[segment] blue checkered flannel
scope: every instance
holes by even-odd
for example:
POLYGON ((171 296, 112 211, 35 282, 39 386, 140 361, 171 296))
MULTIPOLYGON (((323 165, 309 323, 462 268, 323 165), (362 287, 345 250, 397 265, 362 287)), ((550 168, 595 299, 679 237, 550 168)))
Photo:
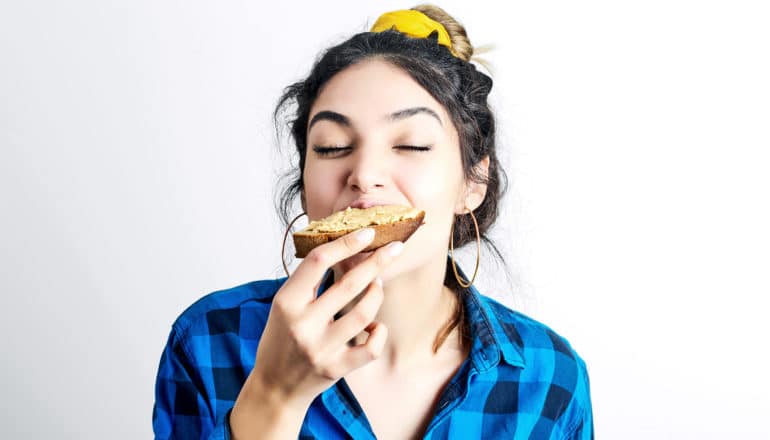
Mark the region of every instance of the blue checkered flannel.
MULTIPOLYGON (((472 286, 463 297, 472 343, 470 354, 443 392, 425 434, 424 439, 593 439, 593 423, 588 377, 585 364, 566 340, 547 327, 482 295, 472 286)), ((204 296, 182 313, 174 323, 161 358, 156 382, 153 427, 156 439, 229 439, 229 413, 247 376, 253 367, 258 343, 266 323, 273 296, 286 279, 257 281, 204 296)), ((299 439, 375 439, 374 435, 365 415, 345 381, 341 380, 313 400, 301 427, 299 439)), ((329 287, 325 282, 319 292, 329 287)))

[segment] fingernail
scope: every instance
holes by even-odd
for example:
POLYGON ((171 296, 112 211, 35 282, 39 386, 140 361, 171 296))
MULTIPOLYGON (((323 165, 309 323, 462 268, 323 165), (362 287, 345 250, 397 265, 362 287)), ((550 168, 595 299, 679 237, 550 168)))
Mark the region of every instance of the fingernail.
POLYGON ((383 280, 378 276, 375 278, 375 282, 381 287, 383 286, 383 280))
POLYGON ((370 242, 374 237, 375 233, 374 229, 370 228, 366 228, 356 232, 355 236, 357 240, 363 243, 368 242, 370 242))
POLYGON ((404 246, 402 242, 397 241, 390 244, 387 251, 390 256, 396 256, 400 254, 403 250, 404 246))

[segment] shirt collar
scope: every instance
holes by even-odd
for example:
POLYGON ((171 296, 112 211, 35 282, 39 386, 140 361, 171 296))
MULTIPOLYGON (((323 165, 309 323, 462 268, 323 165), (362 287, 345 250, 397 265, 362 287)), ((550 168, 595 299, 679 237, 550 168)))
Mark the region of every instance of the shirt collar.
MULTIPOLYGON (((476 288, 474 284, 462 292, 463 303, 465 308, 465 317, 467 321, 472 341, 470 355, 471 360, 478 371, 483 372, 495 367, 502 359, 511 366, 524 367, 525 363, 521 338, 513 325, 508 323, 500 316, 504 309, 500 306, 494 307, 490 304, 490 300, 483 296, 476 288)), ((330 268, 326 273, 323 280, 316 294, 320 295, 334 283, 333 272, 330 268)), ((452 277, 451 258, 447 256, 447 274, 452 277)), ((465 280, 469 279, 457 264, 458 274, 465 280)))
MULTIPOLYGON (((472 343, 470 355, 472 361, 479 372, 483 372, 496 367, 502 359, 511 366, 524 367, 525 363, 521 338, 513 325, 505 323, 501 316, 505 309, 499 306, 493 307, 489 299, 485 297, 476 289, 475 284, 463 291, 462 296, 465 308, 465 315, 468 322, 472 343)), ((459 275, 465 280, 469 279, 458 265, 457 270, 459 275)), ((447 270, 451 271, 452 260, 448 257, 447 270)))

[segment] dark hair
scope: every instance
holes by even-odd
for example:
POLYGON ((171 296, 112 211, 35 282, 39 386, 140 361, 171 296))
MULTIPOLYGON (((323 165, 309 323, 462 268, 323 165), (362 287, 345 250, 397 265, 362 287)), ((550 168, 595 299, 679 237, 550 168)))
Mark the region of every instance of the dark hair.
MULTIPOLYGON (((327 50, 317 59, 308 77, 287 87, 280 98, 274 113, 274 118, 278 129, 289 102, 297 105, 285 121, 289 128, 299 157, 299 165, 282 177, 282 181, 289 181, 276 198, 276 206, 284 226, 288 227, 292 214, 293 202, 303 187, 303 173, 307 148, 307 124, 310 110, 321 89, 333 76, 350 66, 365 60, 380 59, 400 68, 407 73, 439 102, 447 110, 458 133, 462 164, 466 179, 488 185, 486 195, 480 206, 474 210, 481 239, 505 265, 505 259, 486 234, 498 216, 500 202, 507 189, 507 176, 501 167, 496 153, 494 116, 487 101, 492 85, 492 78, 477 70, 468 60, 473 53, 463 27, 453 21, 453 26, 461 30, 461 36, 455 31, 451 38, 463 38, 469 48, 459 59, 445 47, 438 44, 435 32, 427 38, 412 38, 394 30, 375 33, 365 32, 357 34, 346 41, 327 50), (474 166, 489 155, 488 175, 481 174, 474 166)), ((469 214, 456 216, 453 236, 455 249, 475 241, 475 227, 469 214)), ((435 351, 454 327, 464 322, 461 305, 457 315, 437 339, 435 351)), ((452 271, 448 269, 444 284, 458 294, 463 290, 456 280, 452 271)), ((454 19, 446 17, 430 17, 441 22, 454 19)))

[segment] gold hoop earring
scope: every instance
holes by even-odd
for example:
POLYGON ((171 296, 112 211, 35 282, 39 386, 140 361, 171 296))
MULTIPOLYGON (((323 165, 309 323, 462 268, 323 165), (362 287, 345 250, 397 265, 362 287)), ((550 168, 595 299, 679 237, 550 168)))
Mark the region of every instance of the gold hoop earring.
POLYGON ((480 235, 477 221, 472 211, 467 207, 465 208, 471 216, 472 219, 475 226, 477 249, 477 255, 475 267, 473 275, 469 283, 465 284, 458 273, 454 256, 454 245, 453 241, 454 225, 455 222, 453 220, 450 236, 450 252, 452 265, 456 279, 463 288, 467 288, 472 285, 476 277, 478 271, 480 259, 480 235))
POLYGON ((285 260, 285 244, 290 230, 292 226, 298 219, 304 215, 307 215, 307 213, 303 211, 303 212, 293 219, 289 224, 285 232, 282 245, 281 254, 281 259, 283 266, 285 272, 287 277, 290 275, 285 260))

